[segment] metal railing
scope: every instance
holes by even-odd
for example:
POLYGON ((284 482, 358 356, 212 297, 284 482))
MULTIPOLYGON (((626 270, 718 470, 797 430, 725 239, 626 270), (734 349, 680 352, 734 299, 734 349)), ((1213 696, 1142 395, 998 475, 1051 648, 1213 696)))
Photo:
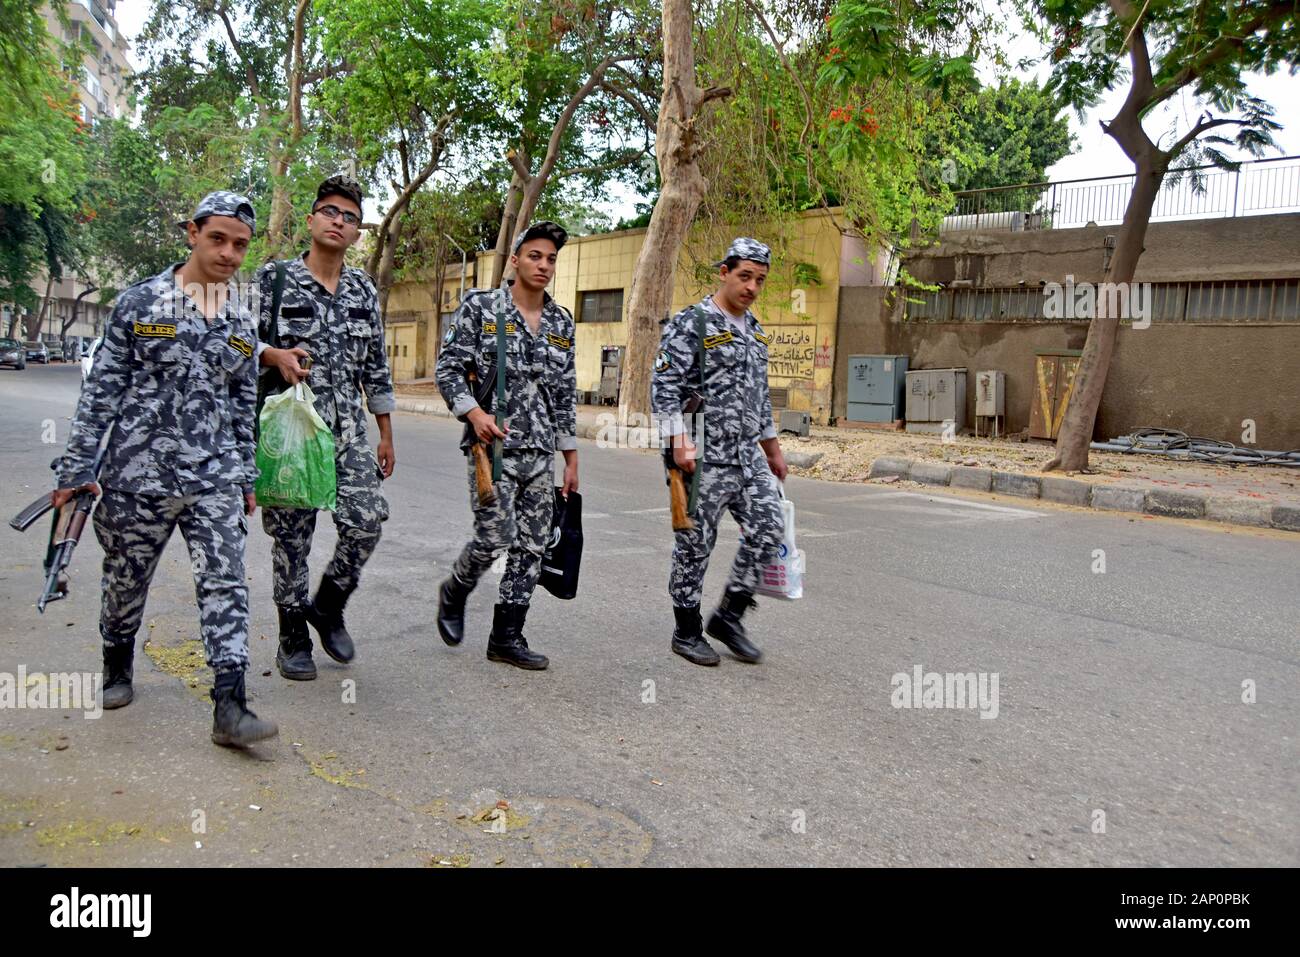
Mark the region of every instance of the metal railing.
MULTIPOLYGON (((1005 231, 1076 228, 1088 225, 1108 225, 1121 223, 1133 188, 1135 174, 1026 184, 957 192, 955 210, 941 222, 940 233, 970 230, 1005 231)), ((1152 211, 1151 221, 1231 217, 1300 211, 1300 156, 1288 156, 1243 163, 1237 171, 1202 165, 1185 172, 1167 174, 1152 211)))

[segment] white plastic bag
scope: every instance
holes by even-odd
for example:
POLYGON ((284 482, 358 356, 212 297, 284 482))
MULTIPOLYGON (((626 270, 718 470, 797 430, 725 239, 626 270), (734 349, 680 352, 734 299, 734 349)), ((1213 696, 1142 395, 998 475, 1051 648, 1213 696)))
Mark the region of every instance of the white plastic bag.
POLYGON ((802 597, 804 575, 806 566, 805 555, 796 545, 794 505, 785 496, 781 485, 781 504, 784 521, 784 537, 775 560, 760 569, 758 594, 781 599, 794 600, 802 597))

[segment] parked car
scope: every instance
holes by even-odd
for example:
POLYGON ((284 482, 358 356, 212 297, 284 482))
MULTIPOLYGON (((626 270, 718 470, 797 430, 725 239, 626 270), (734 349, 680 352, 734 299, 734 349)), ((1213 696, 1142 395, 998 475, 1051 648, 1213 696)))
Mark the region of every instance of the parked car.
POLYGON ((48 357, 49 361, 54 361, 63 362, 65 359, 64 349, 61 342, 49 342, 47 346, 48 357))
POLYGON ((88 377, 91 371, 95 357, 102 343, 102 336, 93 340, 90 344, 80 360, 82 380, 84 382, 88 377))
POLYGON ((43 342, 35 341, 28 341, 23 344, 26 351, 26 360, 34 362, 39 362, 47 365, 49 361, 49 355, 47 347, 43 342))
POLYGON ((0 338, 0 366, 10 365, 19 370, 25 369, 26 363, 26 350, 18 340, 10 338, 0 338))

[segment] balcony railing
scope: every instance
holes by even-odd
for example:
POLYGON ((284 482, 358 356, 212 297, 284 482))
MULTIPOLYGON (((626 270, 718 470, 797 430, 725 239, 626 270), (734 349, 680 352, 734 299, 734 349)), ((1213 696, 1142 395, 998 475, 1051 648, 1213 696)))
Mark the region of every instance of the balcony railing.
MULTIPOLYGON (((941 233, 969 230, 1000 231, 1076 228, 1088 225, 1110 225, 1122 222, 1136 175, 1127 174, 955 192, 956 206, 940 227, 941 233)), ((1300 156, 1290 156, 1244 163, 1235 171, 1206 165, 1177 176, 1168 173, 1152 209, 1151 221, 1231 217, 1300 211, 1300 156)))

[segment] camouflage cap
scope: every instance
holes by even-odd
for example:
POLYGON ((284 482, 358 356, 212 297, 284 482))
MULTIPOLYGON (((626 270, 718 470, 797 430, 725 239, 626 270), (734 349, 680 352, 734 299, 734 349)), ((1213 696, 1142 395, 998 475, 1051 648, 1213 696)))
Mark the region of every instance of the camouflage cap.
POLYGON ((733 240, 724 258, 714 265, 724 265, 726 259, 734 257, 755 262, 764 265, 770 266, 771 251, 768 246, 751 238, 739 237, 733 240))
POLYGON ((355 179, 346 174, 336 174, 325 179, 318 188, 315 202, 317 203, 329 196, 342 196, 351 200, 356 203, 359 210, 362 206, 364 194, 360 185, 355 179))
POLYGON ((539 221, 532 224, 515 239, 512 252, 517 254, 523 243, 532 239, 543 238, 551 240, 555 245, 557 251, 563 247, 567 241, 567 232, 556 223, 548 221, 539 221))
POLYGON ((178 225, 183 227, 192 222, 211 216, 224 216, 236 218, 249 227, 251 231, 255 231, 255 212, 251 201, 245 196, 229 191, 218 190, 210 193, 201 199, 190 219, 181 221, 178 225))

